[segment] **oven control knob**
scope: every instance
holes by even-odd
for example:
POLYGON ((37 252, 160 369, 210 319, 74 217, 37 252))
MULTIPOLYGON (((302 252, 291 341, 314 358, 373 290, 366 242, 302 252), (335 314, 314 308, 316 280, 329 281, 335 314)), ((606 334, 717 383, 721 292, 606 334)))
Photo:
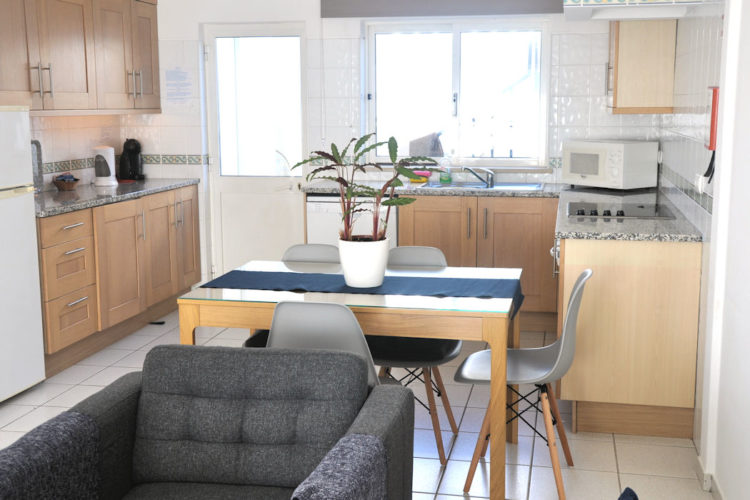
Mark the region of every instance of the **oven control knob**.
POLYGON ((611 216, 611 210, 607 209, 603 211, 603 215, 607 217, 611 216))
POLYGON ((617 216, 625 216, 625 214, 623 210, 618 210, 616 213, 617 216))
POLYGON ((598 211, 596 209, 592 209, 591 211, 590 209, 590 216, 598 216, 598 211))
POLYGON ((579 209, 576 211, 576 215, 581 216, 585 215, 585 210, 583 209, 579 209))

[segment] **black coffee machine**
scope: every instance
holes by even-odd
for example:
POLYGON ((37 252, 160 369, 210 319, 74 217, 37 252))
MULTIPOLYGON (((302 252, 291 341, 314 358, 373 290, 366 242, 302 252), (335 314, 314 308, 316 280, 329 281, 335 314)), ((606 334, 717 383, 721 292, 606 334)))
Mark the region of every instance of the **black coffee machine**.
POLYGON ((141 145, 136 139, 127 139, 124 144, 119 166, 118 177, 121 180, 142 180, 146 178, 143 172, 143 160, 141 154, 141 145))

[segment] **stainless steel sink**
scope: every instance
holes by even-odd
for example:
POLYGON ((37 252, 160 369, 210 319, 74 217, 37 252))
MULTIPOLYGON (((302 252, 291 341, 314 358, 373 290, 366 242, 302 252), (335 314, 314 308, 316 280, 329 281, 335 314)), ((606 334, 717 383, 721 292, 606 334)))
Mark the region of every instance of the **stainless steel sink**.
POLYGON ((543 183, 514 183, 510 182, 502 183, 496 183, 494 187, 488 189, 485 184, 480 182, 454 182, 449 184, 445 184, 436 182, 428 182, 418 187, 417 189, 423 188, 448 189, 459 189, 476 190, 474 189, 501 191, 538 191, 543 189, 543 183))

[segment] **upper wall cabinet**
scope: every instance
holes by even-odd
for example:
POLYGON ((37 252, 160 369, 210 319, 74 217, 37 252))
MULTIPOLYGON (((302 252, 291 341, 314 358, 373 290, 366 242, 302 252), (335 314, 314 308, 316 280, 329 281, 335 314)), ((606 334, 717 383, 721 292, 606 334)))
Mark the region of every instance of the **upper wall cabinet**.
POLYGON ((650 20, 648 21, 620 21, 612 23, 611 32, 610 63, 613 70, 612 86, 613 94, 613 114, 659 113, 673 113, 674 74, 677 20, 650 20))
POLYGON ((95 20, 96 32, 98 109, 156 109, 160 106, 159 91, 158 49, 155 5, 134 0, 95 0, 95 20))
POLYGON ((160 106, 156 0, 0 0, 0 105, 26 105, 37 111, 68 111, 145 109, 157 111, 160 106))

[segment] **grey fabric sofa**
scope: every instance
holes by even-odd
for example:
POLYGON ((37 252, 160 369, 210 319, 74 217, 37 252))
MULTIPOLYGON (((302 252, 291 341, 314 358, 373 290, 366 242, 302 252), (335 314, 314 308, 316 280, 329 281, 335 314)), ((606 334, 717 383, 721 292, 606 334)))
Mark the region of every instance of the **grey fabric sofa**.
POLYGON ((189 499, 391 499, 411 499, 414 409, 412 392, 399 386, 381 385, 368 392, 365 361, 350 353, 283 349, 240 349, 216 347, 158 346, 147 355, 142 373, 131 373, 0 451, 0 499, 15 498, 189 499))

